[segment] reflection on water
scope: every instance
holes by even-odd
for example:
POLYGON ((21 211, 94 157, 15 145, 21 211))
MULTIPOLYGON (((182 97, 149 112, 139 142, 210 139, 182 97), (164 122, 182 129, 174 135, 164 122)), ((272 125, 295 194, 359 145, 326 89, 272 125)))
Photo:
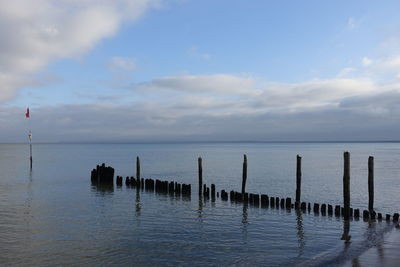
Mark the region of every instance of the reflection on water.
POLYGON ((248 224, 248 205, 249 204, 245 203, 243 205, 242 221, 242 222, 244 225, 248 224))
POLYGON ((201 219, 202 215, 203 207, 204 205, 203 198, 202 194, 199 194, 198 199, 198 208, 197 212, 198 214, 198 218, 201 219))
POLYGON ((350 234, 349 236, 350 228, 350 220, 343 220, 343 233, 341 239, 342 241, 343 239, 346 246, 347 247, 350 242, 351 236, 350 234))
POLYGON ((102 183, 92 182, 92 191, 96 192, 100 194, 100 196, 105 195, 112 194, 114 191, 114 185, 111 183, 102 183))
MULTIPOLYGON (((300 145, 280 145, 250 144, 220 145, 167 146, 111 145, 76 146, 64 145, 38 145, 35 160, 35 169, 30 172, 26 163, 26 154, 12 146, 0 154, 0 246, 2 250, 0 261, 3 265, 32 266, 77 265, 87 266, 98 265, 181 265, 188 263, 195 265, 253 265, 258 266, 331 264, 336 265, 348 258, 349 262, 371 246, 378 246, 379 257, 385 258, 384 251, 380 246, 383 234, 392 228, 384 222, 349 221, 348 225, 339 218, 298 211, 289 212, 284 209, 261 207, 216 199, 205 199, 201 196, 192 195, 193 199, 167 194, 144 191, 124 186, 89 184, 88 170, 100 162, 106 162, 124 176, 132 174, 131 160, 133 151, 141 155, 143 175, 194 184, 198 181, 192 162, 196 163, 198 153, 204 153, 209 159, 205 171, 207 182, 216 184, 218 188, 236 189, 239 185, 243 152, 247 152, 251 161, 251 174, 248 184, 249 191, 256 193, 267 193, 273 196, 293 196, 295 171, 287 167, 297 152, 302 152, 307 159, 303 171, 309 174, 305 180, 304 200, 336 204, 341 202, 341 187, 337 185, 341 179, 341 168, 337 173, 337 167, 341 165, 342 146, 300 145), (315 188, 321 189, 320 194, 315 195, 315 188), (65 166, 75 166, 65 172, 65 166)), ((384 168, 399 154, 391 145, 382 147, 381 156, 390 155, 380 163, 379 176, 386 178, 381 187, 385 192, 376 204, 383 213, 399 200, 397 192, 393 193, 391 177, 397 177, 398 167, 384 168)), ((371 145, 364 149, 360 144, 354 155, 354 167, 360 169, 365 165, 363 160, 371 152, 371 145)), ((365 174, 356 172, 352 181, 363 189, 365 174)), ((361 191, 354 198, 354 204, 363 207, 365 194, 361 191)))
POLYGON ((303 254, 303 250, 306 244, 305 242, 305 238, 304 234, 303 225, 302 211, 300 209, 296 209, 296 217, 297 227, 296 225, 298 239, 299 255, 300 256, 304 255, 303 254))
POLYGON ((141 208, 140 195, 140 191, 138 188, 136 191, 135 211, 136 212, 135 214, 136 216, 140 216, 141 214, 141 208))

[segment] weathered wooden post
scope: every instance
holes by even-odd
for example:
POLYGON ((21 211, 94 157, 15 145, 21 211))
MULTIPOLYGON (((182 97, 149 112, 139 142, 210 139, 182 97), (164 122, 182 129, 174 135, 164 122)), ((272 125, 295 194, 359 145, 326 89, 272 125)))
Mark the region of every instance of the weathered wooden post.
POLYGON ((253 200, 254 198, 254 205, 258 207, 259 207, 260 203, 260 195, 259 194, 255 194, 253 200))
POLYGON ((302 159, 298 154, 297 156, 297 160, 296 177, 296 205, 300 206, 301 192, 301 159, 302 159))
POLYGON ((138 156, 137 155, 136 162, 136 178, 139 185, 140 183, 140 177, 141 179, 140 174, 140 160, 138 156))
POLYGON ((314 205, 313 209, 314 213, 320 214, 319 213, 320 207, 319 203, 314 203, 314 205))
POLYGON ((363 213, 363 219, 365 220, 369 220, 370 217, 369 212, 368 210, 364 210, 363 213))
POLYGON ((339 217, 340 216, 340 212, 341 208, 339 205, 335 205, 335 212, 334 210, 335 216, 339 217))
POLYGON ((199 195, 202 195, 203 182, 202 175, 202 159, 200 156, 198 159, 198 172, 199 188, 199 195))
POLYGON ((350 216, 350 153, 348 152, 344 152, 344 170, 343 181, 343 185, 344 209, 343 215, 345 220, 348 220, 350 216))
POLYGON ((280 201, 280 205, 281 209, 284 209, 285 207, 285 198, 281 198, 280 201))
POLYGON ((292 203, 291 202, 291 198, 286 198, 286 207, 287 209, 291 209, 292 203))
POLYGON ((359 209, 355 209, 354 212, 354 216, 357 220, 360 216, 360 210, 359 209))
POLYGON ((329 204, 328 205, 328 215, 332 216, 333 214, 333 206, 329 204))
POLYGON ((368 184, 369 200, 369 204, 368 206, 370 211, 373 211, 374 207, 374 157, 370 156, 368 159, 368 184))
POLYGON ((247 177, 247 157, 248 156, 244 155, 243 167, 242 176, 242 194, 246 193, 245 192, 246 183, 247 177))
POLYGON ((325 215, 326 213, 326 204, 322 204, 321 207, 321 211, 322 215, 325 215))
POLYGON ((267 207, 268 195, 262 194, 261 195, 261 207, 267 207))

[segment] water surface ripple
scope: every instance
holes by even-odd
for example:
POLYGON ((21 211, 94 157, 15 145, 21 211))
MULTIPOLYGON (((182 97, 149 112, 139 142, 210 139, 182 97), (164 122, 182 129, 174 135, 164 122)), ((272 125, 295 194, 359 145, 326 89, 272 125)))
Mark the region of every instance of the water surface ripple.
POLYGON ((215 183, 218 190, 239 190, 240 186, 242 157, 245 152, 249 159, 248 191, 282 197, 294 197, 295 187, 295 166, 296 154, 303 155, 303 188, 302 197, 304 201, 334 204, 342 204, 342 153, 346 150, 351 151, 351 201, 353 207, 365 209, 367 205, 367 160, 369 155, 375 156, 376 208, 378 212, 389 213, 398 212, 395 207, 398 202, 400 145, 396 143, 294 144, 166 144, 160 145, 140 144, 34 144, 34 168, 30 173, 28 160, 29 146, 18 144, 0 144, 0 249, 0 262, 6 265, 39 266, 69 265, 73 266, 94 265, 286 265, 302 264, 309 265, 339 264, 360 254, 368 248, 381 243, 385 235, 393 226, 384 222, 350 221, 351 243, 346 244, 341 239, 345 225, 341 218, 317 215, 312 213, 260 208, 227 201, 198 199, 197 193, 197 156, 203 156, 204 181, 208 184, 215 183), (90 169, 102 161, 114 167, 118 175, 133 175, 136 155, 141 156, 143 176, 193 184, 191 199, 140 191, 131 188, 95 186, 90 183, 90 169))

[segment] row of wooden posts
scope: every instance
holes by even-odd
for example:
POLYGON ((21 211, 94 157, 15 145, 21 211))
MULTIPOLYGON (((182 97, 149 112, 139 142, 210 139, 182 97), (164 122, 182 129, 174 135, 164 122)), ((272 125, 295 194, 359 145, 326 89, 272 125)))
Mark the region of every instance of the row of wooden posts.
MULTIPOLYGON (((182 195, 191 196, 191 184, 182 184, 172 181, 164 181, 156 179, 155 180, 150 178, 146 179, 142 178, 136 178, 127 176, 125 180, 125 184, 127 187, 131 187, 148 191, 153 192, 166 193, 178 195, 182 195)), ((123 182, 123 176, 117 176, 116 182, 117 186, 122 186, 123 182)))
MULTIPOLYGON (((268 195, 261 195, 261 206, 265 207, 272 206, 290 209, 293 208, 303 210, 311 210, 311 203, 301 202, 301 183, 302 173, 301 162, 302 158, 297 154, 296 163, 296 198, 293 204, 290 198, 283 199, 285 198, 271 197, 269 199, 268 195)), ((343 216, 345 220, 349 220, 350 217, 359 218, 360 216, 360 209, 352 209, 350 206, 350 152, 344 152, 343 196, 343 207, 336 205, 334 210, 335 216, 343 216)), ((247 171, 247 156, 244 154, 242 174, 242 183, 241 192, 230 191, 230 197, 231 201, 243 202, 259 206, 260 204, 260 195, 256 194, 246 193, 247 171)), ((374 159, 371 155, 368 159, 368 189, 369 197, 368 210, 363 210, 363 219, 375 219, 382 220, 383 218, 381 213, 376 214, 374 210, 374 159)), ((332 215, 333 213, 333 206, 324 204, 314 203, 313 209, 314 213, 318 213, 332 215)), ((203 175, 202 158, 198 157, 198 169, 199 195, 205 194, 202 192, 203 184, 203 175)), ((222 189, 221 194, 221 200, 228 200, 228 195, 226 191, 222 189)), ((396 222, 399 220, 399 213, 394 213, 393 217, 393 221, 396 222)), ((385 219, 390 222, 391 214, 386 214, 385 219)))
MULTIPOLYGON (((296 193, 294 204, 291 198, 270 197, 265 194, 254 194, 246 192, 247 172, 247 156, 244 155, 242 174, 242 183, 241 192, 229 191, 229 197, 232 202, 241 202, 256 206, 281 208, 311 211, 311 203, 301 202, 301 183, 302 173, 301 162, 302 158, 297 154, 296 167, 296 193)), ((314 213, 325 215, 343 216, 346 221, 351 217, 360 218, 360 210, 350 208, 350 152, 344 152, 343 196, 343 208, 339 205, 334 206, 325 204, 313 203, 313 209, 314 213)), ((191 184, 182 184, 172 181, 165 181, 140 178, 140 160, 138 156, 136 159, 136 178, 132 177, 126 177, 125 184, 131 187, 164 193, 187 196, 191 196, 191 184)), ((368 159, 368 186, 369 198, 368 209, 363 211, 362 216, 365 219, 375 219, 382 220, 384 216, 380 213, 376 214, 374 210, 374 158, 370 156, 368 159)), ((199 196, 214 199, 219 197, 219 192, 217 192, 215 184, 211 184, 211 190, 203 181, 203 173, 202 158, 198 157, 198 180, 199 184, 198 189, 199 196)), ((91 176, 92 182, 105 183, 113 182, 114 169, 110 167, 106 167, 104 163, 100 167, 98 164, 95 170, 93 168, 91 176)), ((227 201, 228 199, 228 194, 225 190, 221 190, 221 199, 227 201)), ((122 186, 123 180, 122 176, 117 176, 117 186, 122 186)), ((395 223, 399 220, 399 214, 395 213, 392 218, 395 223)), ((391 215, 386 213, 385 220, 390 221, 391 215)))

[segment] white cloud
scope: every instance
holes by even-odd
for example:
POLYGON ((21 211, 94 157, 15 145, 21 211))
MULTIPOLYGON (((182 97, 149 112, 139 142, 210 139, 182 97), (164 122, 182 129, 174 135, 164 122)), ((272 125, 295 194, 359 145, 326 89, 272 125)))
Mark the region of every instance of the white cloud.
POLYGON ((0 38, 0 80, 1 84, 0 103, 14 96, 18 88, 27 84, 26 76, 42 70, 49 63, 57 59, 81 56, 102 39, 114 35, 123 21, 132 21, 137 19, 150 7, 157 5, 158 0, 116 0, 112 1, 104 0, 62 0, 58 1, 44 0, 14 0, 12 1, 0 1, 0 35, 7 38, 0 38))
POLYGON ((135 70, 136 66, 135 62, 134 60, 130 58, 120 57, 112 57, 108 63, 108 67, 109 71, 115 72, 116 71, 125 71, 129 72, 135 70))
POLYGON ((388 58, 380 62, 379 65, 382 68, 389 70, 399 71, 400 69, 400 55, 397 55, 389 57, 388 58))
POLYGON ((372 60, 367 57, 364 57, 362 60, 362 64, 365 66, 370 66, 372 64, 372 60))
MULTIPOLYGON (((290 111, 325 106, 337 105, 341 99, 348 97, 368 94, 384 90, 370 80, 365 78, 352 79, 348 78, 320 79, 315 79, 308 81, 296 83, 271 83, 252 77, 223 74, 217 74, 215 75, 187 75, 159 78, 153 80, 147 83, 143 83, 139 85, 143 94, 163 94, 167 91, 169 96, 173 96, 176 102, 183 103, 177 98, 190 96, 199 102, 203 99, 205 103, 213 102, 214 103, 218 100, 222 103, 231 102, 231 113, 236 112, 239 105, 259 106, 257 109, 248 109, 242 112, 251 112, 280 111, 285 110, 290 111)), ((165 97, 160 97, 161 101, 169 99, 165 97)))
POLYGON ((351 73, 353 73, 357 71, 357 69, 350 67, 345 67, 347 68, 343 68, 339 73, 337 76, 339 77, 343 77, 347 76, 351 73))
POLYGON ((188 50, 188 54, 193 57, 199 58, 205 60, 210 60, 211 58, 211 57, 208 53, 200 52, 199 48, 197 46, 193 46, 188 50))
POLYGON ((357 27, 356 21, 353 17, 349 17, 347 23, 347 27, 350 31, 351 30, 357 27))

